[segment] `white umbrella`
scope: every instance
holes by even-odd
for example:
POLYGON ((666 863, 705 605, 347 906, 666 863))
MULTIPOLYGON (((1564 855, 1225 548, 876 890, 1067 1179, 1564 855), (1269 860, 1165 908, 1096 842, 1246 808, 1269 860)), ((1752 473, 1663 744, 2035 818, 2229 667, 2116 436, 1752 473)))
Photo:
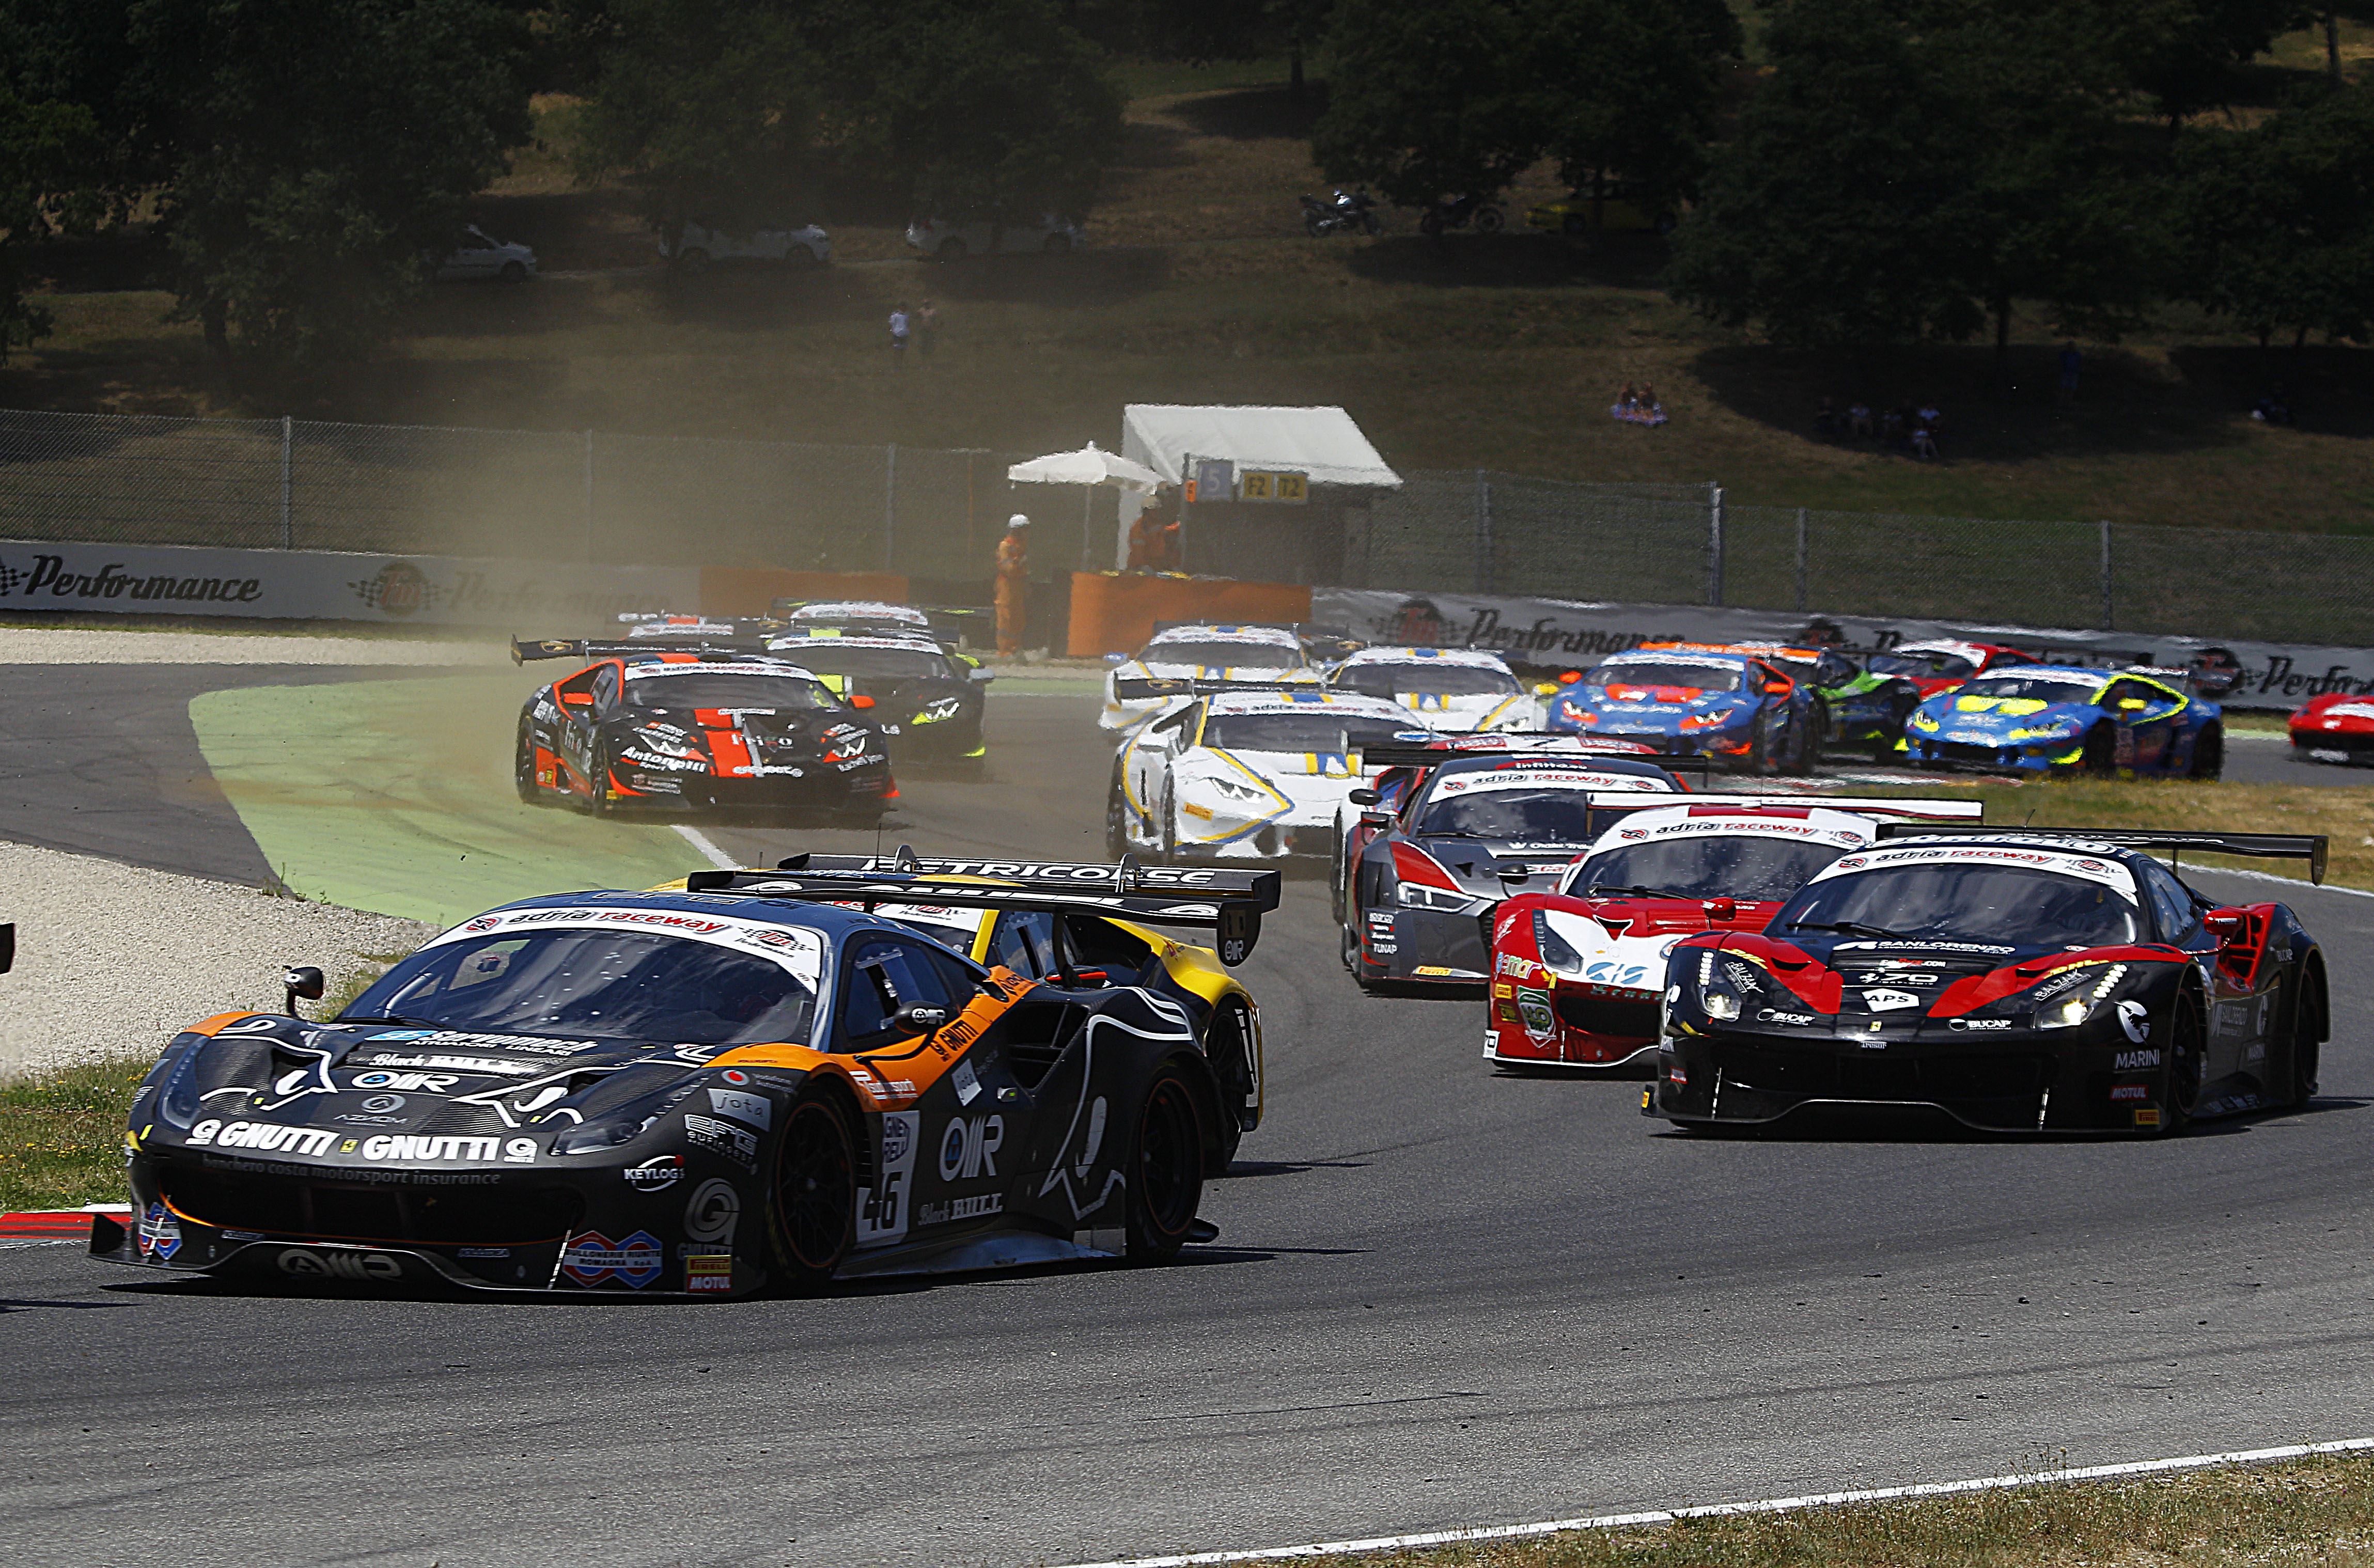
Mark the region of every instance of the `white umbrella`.
POLYGON ((1115 453, 1104 451, 1092 441, 1079 451, 1051 454, 1009 466, 1008 476, 1010 482, 1104 486, 1149 495, 1165 483, 1160 474, 1115 453))

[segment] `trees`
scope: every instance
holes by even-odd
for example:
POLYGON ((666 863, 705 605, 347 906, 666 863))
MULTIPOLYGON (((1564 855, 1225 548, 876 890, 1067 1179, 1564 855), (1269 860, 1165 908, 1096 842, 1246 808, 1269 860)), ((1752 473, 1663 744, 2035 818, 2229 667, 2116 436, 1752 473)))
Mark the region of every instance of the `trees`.
POLYGON ((1999 351, 2006 348, 2014 299, 2042 299, 2063 326, 2109 335, 2137 318, 2156 281, 2154 182, 2120 114, 2129 88, 2121 67, 2072 36, 2095 21, 2085 9, 2051 0, 1933 0, 1924 7, 1884 0, 1781 0, 1764 41, 1774 68, 1710 182, 1707 199, 1679 228, 1668 286, 1675 295, 1733 326, 1756 322, 1780 341, 1831 345, 1970 336, 1992 318, 1999 351))
POLYGON ((803 30, 802 8, 771 0, 616 0, 577 23, 591 66, 590 92, 576 118, 572 157, 582 178, 618 174, 642 192, 646 212, 674 255, 688 219, 735 228, 781 219, 811 152, 817 111, 816 63, 803 30))
POLYGON ((2186 297, 2256 334, 2263 347, 2275 332, 2289 332, 2298 345, 2311 331, 2364 340, 2374 323, 2374 88, 2357 86, 2332 91, 2286 109, 2250 131, 2200 131, 2181 151, 2178 216, 2186 297))
POLYGON ((169 284, 217 354, 229 354, 233 336, 258 356, 303 361, 330 359, 375 342, 420 278, 422 257, 450 246, 463 201, 487 184, 527 132, 526 96, 515 75, 523 38, 517 15, 488 0, 137 0, 128 18, 139 123, 151 129, 165 181, 161 202, 169 284))
POLYGON ((913 0, 893 11, 852 4, 817 18, 828 81, 822 139, 838 164, 920 213, 1000 227, 1083 212, 1121 135, 1122 96, 1104 74, 1101 55, 1043 0, 913 0))
POLYGON ((25 99, 0 85, 0 362, 5 362, 12 348, 35 342, 50 331, 51 313, 25 298, 21 252, 28 240, 93 216, 85 181, 100 140, 96 121, 86 105, 25 99))
POLYGON ((1314 154, 1331 179, 1372 182, 1397 203, 1419 205, 1450 192, 1494 196, 1538 157, 1553 152, 1573 183, 1617 171, 1656 201, 1670 202, 1692 191, 1701 166, 1724 59, 1739 53, 1739 27, 1721 0, 1684 0, 1650 6, 1613 0, 1344 0, 1330 42, 1330 101, 1314 135, 1314 154))

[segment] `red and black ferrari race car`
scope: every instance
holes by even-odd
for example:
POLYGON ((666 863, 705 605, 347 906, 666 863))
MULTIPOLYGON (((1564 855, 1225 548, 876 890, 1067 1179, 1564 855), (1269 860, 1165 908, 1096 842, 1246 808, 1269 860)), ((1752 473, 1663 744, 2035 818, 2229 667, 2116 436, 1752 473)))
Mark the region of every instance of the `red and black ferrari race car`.
POLYGON ((1758 1126, 1816 1106, 1926 1106, 1981 1130, 2174 1132, 2194 1117, 2304 1104, 2312 1094, 2330 1016, 2325 963, 2317 943, 2285 904, 2221 905, 2198 894, 2146 849, 2301 859, 2321 882, 2328 842, 2321 837, 2111 829, 1907 829, 1891 824, 1877 845, 1835 859, 1782 906, 1761 933, 1713 931, 1684 939, 1670 954, 1655 1087, 1644 1093, 1644 1111, 1691 1128, 1758 1126))
POLYGON ((861 825, 876 822, 897 796, 885 733, 867 696, 840 696, 812 672, 789 660, 733 651, 656 650, 644 646, 551 639, 513 645, 514 661, 584 656, 595 661, 535 693, 522 708, 515 743, 515 787, 521 801, 533 804, 577 802, 598 813, 632 807, 691 810, 764 808, 825 810, 861 825))
POLYGON ((1474 987, 1485 982, 1490 964, 1491 916, 1514 876, 1557 871, 1587 847, 1604 822, 1592 814, 1592 796, 1624 792, 1672 794, 1682 788, 1668 766, 1705 766, 1702 759, 1577 753, 1573 737, 1551 737, 1569 749, 1483 751, 1423 744, 1371 746, 1363 760, 1410 773, 1396 784, 1398 809, 1386 810, 1379 791, 1362 789, 1350 797, 1361 813, 1348 834, 1338 887, 1341 959, 1362 989, 1391 982, 1474 987))
POLYGON ((1276 872, 1120 866, 1012 867, 997 884, 911 872, 810 869, 796 856, 777 870, 695 872, 686 892, 570 894, 507 904, 430 940, 330 1022, 294 1016, 298 993, 319 995, 320 971, 291 971, 290 1015, 227 1012, 175 1036, 134 1097, 127 1133, 133 1223, 93 1220, 94 1256, 167 1272, 242 1271, 315 1281, 437 1281, 487 1290, 715 1294, 818 1287, 837 1279, 1104 1257, 1158 1261, 1217 1232, 1197 1215, 1204 1181, 1226 1166, 1222 1103, 1194 1014, 1154 988, 983 967, 881 910, 937 905, 1100 916, 1217 930, 1220 961, 1241 963, 1279 895, 1276 872))
POLYGON ((2287 728, 2295 756, 2302 760, 2344 764, 2374 765, 2374 697, 2339 693, 2316 696, 2290 716, 2287 728))
POLYGON ((1980 802, 1698 795, 1672 804, 1654 795, 1592 795, 1594 814, 1609 820, 1590 848, 1540 893, 1518 891, 1531 877, 1504 878, 1512 894, 1495 912, 1486 1058, 1510 1068, 1631 1069, 1654 1053, 1668 956, 1685 937, 1709 930, 1759 932, 1785 899, 1838 856, 1875 843, 1882 819, 1971 823, 1984 813, 1980 802))

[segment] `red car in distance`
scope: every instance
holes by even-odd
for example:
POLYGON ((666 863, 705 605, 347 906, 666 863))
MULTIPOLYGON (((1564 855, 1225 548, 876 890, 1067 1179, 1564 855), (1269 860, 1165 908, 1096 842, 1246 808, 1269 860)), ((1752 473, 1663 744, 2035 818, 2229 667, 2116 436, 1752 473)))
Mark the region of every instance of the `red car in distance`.
POLYGON ((1922 700, 1959 685, 1977 675, 2010 666, 2040 663, 2037 655, 2007 646, 1940 638, 1902 644, 1872 656, 1865 666, 1873 675, 1898 677, 1913 684, 1922 700))
POLYGON ((2289 718, 2288 728, 2295 756, 2302 760, 2345 764, 2374 765, 2374 698, 2340 692, 2313 697, 2289 718))

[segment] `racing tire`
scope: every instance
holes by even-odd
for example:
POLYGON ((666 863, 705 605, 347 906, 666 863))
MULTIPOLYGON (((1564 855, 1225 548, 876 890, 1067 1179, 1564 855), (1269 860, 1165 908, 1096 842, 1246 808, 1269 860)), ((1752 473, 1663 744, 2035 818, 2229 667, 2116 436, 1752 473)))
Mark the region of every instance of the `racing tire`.
POLYGON ((2200 1003, 2190 991, 2180 992, 2168 1019, 2167 1045, 2164 1050, 2165 1090, 2158 1136, 2172 1137, 2185 1129, 2194 1117, 2204 1082, 2204 1030, 2200 1003))
POLYGON ((787 1115, 770 1180, 767 1232, 774 1273, 793 1292, 813 1293, 828 1284, 849 1253, 855 1240, 857 1151, 852 1117, 837 1094, 813 1091, 795 1101, 787 1115))
POLYGON ((1339 958, 1346 972, 1357 977, 1359 966, 1359 945, 1357 931, 1352 926, 1339 921, 1339 958))
POLYGON ((1175 801, 1172 790, 1166 786, 1164 802, 1158 813, 1159 836, 1158 854, 1160 862, 1167 865, 1182 863, 1175 801))
POLYGON ((519 727, 515 747, 514 780, 516 796, 523 804, 539 805, 544 803, 544 792, 535 777, 533 726, 523 716, 519 727))
POLYGON ((2189 777, 2196 780, 2214 781, 2221 779, 2224 761, 2224 746, 2222 724, 2213 723, 2204 728, 2194 742, 2189 777))
POLYGON ((1110 787, 1105 819, 1105 848, 1108 860, 1117 861, 1132 848, 1127 830, 1127 806, 1122 786, 1120 764, 1117 759, 1110 787))
POLYGON ((2104 721, 2096 725, 2086 735, 2078 768, 2086 775, 2100 778, 2115 778, 2117 771, 2115 733, 2111 725, 2104 721))
POLYGON ((1817 702, 1791 725, 1791 735, 1787 756, 1780 770, 1793 776, 1806 776, 1814 772, 1821 737, 1827 731, 1827 710, 1817 702))
POLYGON ((1220 1095, 1220 1140, 1225 1162, 1232 1161, 1246 1129, 1246 1119, 1257 1112, 1252 1059, 1254 1036, 1252 1017, 1242 1003, 1230 1002, 1218 1009, 1205 1033, 1205 1057, 1211 1065, 1220 1095))
POLYGON ((1758 714, 1746 755, 1740 769, 1751 777, 1766 777, 1777 771, 1771 750, 1770 723, 1769 711, 1758 714))
POLYGON ((2307 1107, 2317 1093, 2321 1054, 2321 1039, 2325 1033, 2323 1010, 2326 1004, 2322 985, 2305 973, 2300 977, 2298 999, 2294 1007, 2285 1054, 2285 1074, 2272 1097, 2280 1107, 2298 1110, 2307 1107))
POLYGON ((515 260, 504 263, 499 273, 499 281, 507 285, 516 285, 525 282, 527 274, 524 264, 515 260))
POLYGON ((1505 215, 1498 206, 1485 205, 1477 208, 1473 216, 1473 227, 1478 234, 1497 234, 1505 228, 1505 215))
POLYGON ((1127 1258, 1134 1263, 1161 1263, 1175 1258, 1194 1226, 1203 1185, 1203 1153, 1200 1121, 1193 1092, 1179 1066, 1168 1061, 1155 1071, 1139 1106, 1132 1139, 1125 1199, 1127 1258))
POLYGON ((612 779, 612 760, 607 743, 598 743, 594 755, 589 793, 588 809, 593 815, 603 816, 612 814, 616 806, 609 797, 612 779))

